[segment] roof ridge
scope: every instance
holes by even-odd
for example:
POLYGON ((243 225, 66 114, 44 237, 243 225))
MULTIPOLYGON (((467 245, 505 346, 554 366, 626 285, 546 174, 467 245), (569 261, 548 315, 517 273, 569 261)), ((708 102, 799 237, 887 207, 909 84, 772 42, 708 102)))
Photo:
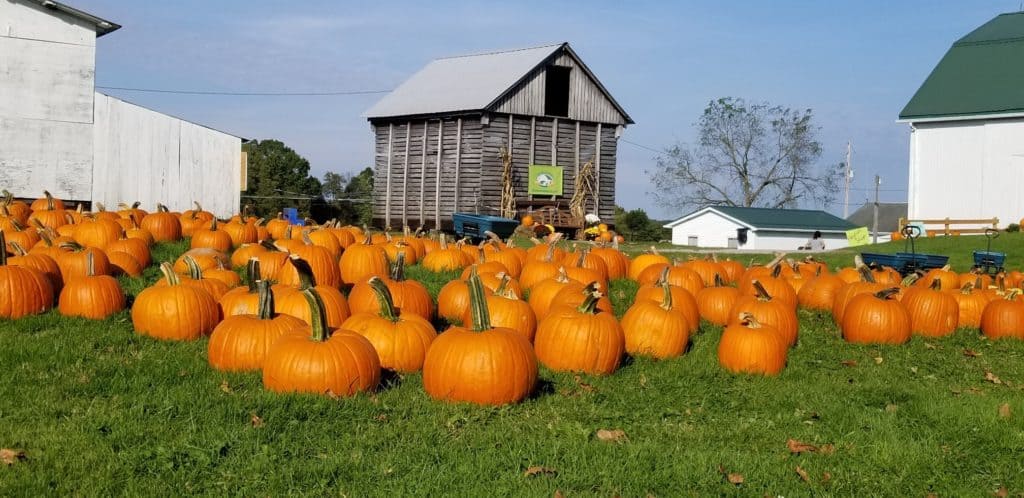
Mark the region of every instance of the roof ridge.
POLYGON ((544 48, 551 48, 563 46, 568 44, 568 42, 561 42, 559 43, 549 44, 505 50, 495 50, 486 52, 440 57, 434 61, 462 58, 485 56, 519 52, 544 48))

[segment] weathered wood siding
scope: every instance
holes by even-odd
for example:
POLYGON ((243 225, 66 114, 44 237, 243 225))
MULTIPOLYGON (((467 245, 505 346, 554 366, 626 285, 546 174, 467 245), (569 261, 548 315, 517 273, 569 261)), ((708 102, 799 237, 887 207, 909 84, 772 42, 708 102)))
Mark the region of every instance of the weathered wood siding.
POLYGON ((237 212, 241 186, 241 142, 239 138, 150 110, 103 94, 96 94, 94 143, 89 148, 95 151, 93 161, 91 199, 113 208, 117 203, 140 201, 146 209, 152 210, 158 201, 173 210, 186 210, 196 201, 218 216, 227 217, 237 212))
POLYGON ((374 216, 377 223, 397 229, 403 226, 431 228, 450 222, 452 212, 474 212, 479 197, 482 126, 479 115, 422 120, 414 120, 374 123, 375 145, 374 216))
MULTIPOLYGON (((625 118, 605 95, 595 81, 591 79, 569 54, 563 52, 552 60, 551 65, 570 67, 570 84, 568 119, 587 122, 599 122, 609 124, 626 124, 625 118)), ((530 116, 544 116, 546 72, 546 66, 539 68, 525 79, 508 95, 498 102, 494 108, 496 112, 530 116)))
POLYGON ((0 141, 0 186, 22 197, 38 197, 45 188, 61 198, 83 200, 89 198, 92 163, 93 90, 95 63, 95 33, 93 27, 62 13, 50 11, 37 4, 5 0, 0 2, 0 141))

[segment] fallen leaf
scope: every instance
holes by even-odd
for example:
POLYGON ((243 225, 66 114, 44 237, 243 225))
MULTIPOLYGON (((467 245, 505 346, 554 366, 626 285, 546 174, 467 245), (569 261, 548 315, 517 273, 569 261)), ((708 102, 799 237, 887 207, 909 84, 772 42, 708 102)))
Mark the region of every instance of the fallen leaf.
POLYGON ((977 357, 981 355, 981 353, 979 353, 971 349, 964 348, 963 352, 963 356, 971 358, 977 357))
POLYGON ((608 442, 622 442, 629 441, 625 433, 622 429, 599 429, 596 433, 597 440, 608 442))
POLYGON ((885 408, 885 411, 891 413, 896 412, 898 408, 897 405, 893 404, 887 404, 885 408))
POLYGON ((874 362, 877 364, 882 364, 884 360, 882 357, 874 357, 874 362))
POLYGON ((989 371, 985 371, 985 380, 992 383, 997 385, 1002 384, 1002 383, 1001 379, 989 371))
POLYGON ((641 376, 639 380, 639 383, 641 387, 646 387, 647 383, 647 378, 645 375, 641 374, 641 376))
POLYGON ((18 449, 0 448, 0 462, 1 462, 9 466, 26 459, 26 453, 22 450, 18 449))
POLYGON ((1004 486, 1000 486, 992 495, 1000 498, 1004 498, 1008 497, 1009 493, 1006 487, 1004 486))
POLYGON ((564 496, 560 490, 556 490, 553 495, 553 498, 564 498, 564 496))
POLYGON ((931 343, 925 342, 925 347, 928 349, 936 349, 936 347, 935 345, 931 343))
POLYGON ((221 391, 228 394, 232 394, 234 392, 233 391, 229 384, 227 380, 222 380, 222 381, 219 387, 221 391))
POLYGON ((804 443, 791 438, 787 440, 787 446, 790 452, 794 454, 797 454, 805 452, 814 452, 818 451, 818 447, 810 444, 804 443))
POLYGON ((826 471, 822 474, 821 483, 823 484, 827 483, 831 480, 832 476, 830 472, 826 471))
POLYGON ((251 416, 251 423, 252 427, 257 428, 263 427, 264 423, 263 419, 254 413, 251 416))
POLYGON ((578 387, 584 391, 589 392, 594 392, 595 388, 590 384, 582 380, 581 376, 577 375, 574 378, 574 379, 578 387))
POLYGON ((744 478, 742 474, 738 473, 731 473, 727 471, 723 464, 719 464, 717 471, 730 483, 739 486, 744 482, 744 478))
POLYGON ((918 372, 918 368, 916 367, 911 367, 910 369, 911 373, 917 374, 916 373, 918 372))
POLYGON ((926 496, 926 498, 938 498, 938 495, 934 493, 928 493, 926 496))
POLYGON ((558 473, 553 469, 541 466, 529 466, 524 472, 525 477, 531 477, 539 475, 555 475, 558 473))
POLYGON ((822 445, 819 449, 819 453, 825 455, 830 455, 834 453, 835 451, 835 446, 832 444, 824 444, 826 445, 822 445))
POLYGON ((1009 403, 1004 403, 998 407, 998 413, 1001 418, 1009 418, 1011 415, 1011 409, 1009 403))
POLYGON ((387 414, 379 414, 374 417, 375 420, 380 422, 384 422, 388 420, 388 418, 387 414))
POLYGON ((854 360, 843 360, 842 362, 841 360, 841 365, 848 367, 856 367, 858 364, 858 362, 854 360))
POLYGON ((800 476, 801 480, 805 482, 809 482, 809 476, 805 470, 803 469, 798 465, 795 469, 796 473, 800 476))

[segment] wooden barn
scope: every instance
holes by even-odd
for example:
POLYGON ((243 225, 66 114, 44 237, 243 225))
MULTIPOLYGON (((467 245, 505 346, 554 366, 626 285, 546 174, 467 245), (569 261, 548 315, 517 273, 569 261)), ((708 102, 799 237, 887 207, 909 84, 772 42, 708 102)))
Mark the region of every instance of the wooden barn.
POLYGON ((375 134, 374 221, 388 227, 449 228, 453 212, 465 212, 513 217, 530 212, 559 226, 580 222, 583 213, 593 213, 610 222, 615 204, 615 171, 618 139, 632 120, 567 43, 539 47, 433 60, 365 113, 375 134))

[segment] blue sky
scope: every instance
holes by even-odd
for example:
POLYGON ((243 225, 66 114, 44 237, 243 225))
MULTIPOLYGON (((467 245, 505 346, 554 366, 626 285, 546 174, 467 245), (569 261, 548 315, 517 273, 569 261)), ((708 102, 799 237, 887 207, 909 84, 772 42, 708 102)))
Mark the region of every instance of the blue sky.
MULTIPOLYGON (((1020 9, 1020 1, 770 1, 630 2, 591 0, 586 2, 401 2, 186 0, 172 2, 107 0, 67 0, 71 5, 125 26, 98 41, 96 82, 101 86, 224 91, 298 91, 389 90, 436 57, 568 41, 638 124, 627 129, 624 139, 657 149, 694 139, 694 123, 710 99, 733 96, 814 111, 824 149, 822 165, 843 161, 847 140, 853 141, 855 174, 850 211, 868 198, 874 174, 883 176, 882 201, 905 201, 909 128, 895 122, 898 113, 952 43, 997 14, 1020 9)), ((249 97, 173 95, 104 90, 108 93, 157 110, 249 138, 278 138, 309 159, 317 177, 328 171, 354 172, 372 164, 372 134, 362 114, 380 95, 313 97, 249 97)), ((628 208, 644 208, 655 218, 671 218, 683 214, 653 206, 646 172, 654 165, 654 152, 626 143, 619 144, 617 203, 628 208)), ((828 210, 842 212, 840 197, 828 210)))

